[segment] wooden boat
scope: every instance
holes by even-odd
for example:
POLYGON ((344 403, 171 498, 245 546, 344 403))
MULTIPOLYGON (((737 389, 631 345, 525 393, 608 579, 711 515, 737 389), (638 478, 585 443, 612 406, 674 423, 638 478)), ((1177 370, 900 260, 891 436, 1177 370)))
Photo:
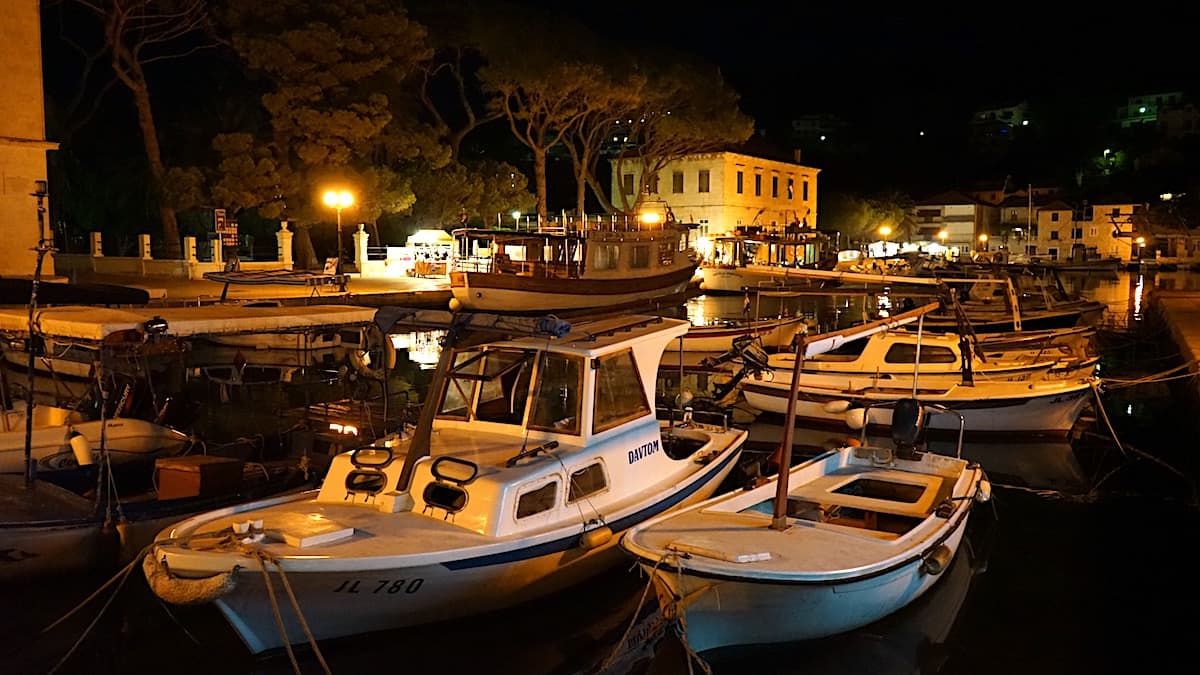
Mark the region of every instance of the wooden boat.
POLYGON ((736 338, 752 337, 756 339, 765 349, 780 349, 790 346, 794 338, 806 325, 804 316, 788 316, 745 320, 735 319, 720 320, 709 324, 692 326, 682 340, 684 351, 722 353, 731 349, 736 338))
POLYGON ((673 221, 651 225, 639 223, 585 223, 567 228, 528 230, 461 229, 454 231, 456 251, 450 276, 451 309, 490 312, 530 313, 640 306, 663 297, 682 297, 694 275, 699 260, 687 241, 688 227, 673 221))
MULTIPOLYGON (((680 634, 691 650, 699 653, 725 646, 787 642, 826 637, 872 623, 910 604, 936 584, 957 554, 974 504, 988 500, 991 491, 982 468, 959 457, 923 452, 917 441, 926 415, 944 410, 909 398, 894 403, 897 420, 892 447, 850 445, 831 450, 780 473, 755 488, 722 495, 684 510, 666 514, 631 528, 620 541, 652 581, 662 607, 680 622, 680 634)), ((788 441, 782 466, 790 466, 788 441)))
MULTIPOLYGON (((686 333, 689 323, 675 318, 612 317, 571 326, 541 320, 522 337, 459 347, 449 337, 420 417, 413 431, 335 457, 319 492, 235 506, 197 516, 164 531, 144 564, 152 590, 167 601, 213 600, 251 651, 259 652, 312 638, 321 639, 444 620, 512 606, 582 581, 621 561, 616 539, 625 529, 652 516, 711 496, 739 457, 746 432, 724 426, 658 422, 652 406, 656 369, 666 346, 686 333), (224 584, 238 569, 265 569, 285 578, 307 623, 304 629, 292 611, 282 613, 286 634, 280 633, 272 607, 275 579, 268 584, 258 574, 239 574, 235 584, 224 584)), ((480 323, 496 333, 520 333, 512 316, 480 323)), ((474 320, 474 313, 451 314, 449 336, 468 334, 452 322, 474 320)))
POLYGON ((829 236, 813 228, 794 223, 786 226, 739 226, 732 232, 712 237, 712 252, 700 263, 699 272, 701 276, 700 289, 706 293, 741 293, 747 288, 753 288, 761 284, 792 280, 796 278, 792 272, 799 268, 812 267, 825 262, 829 254, 829 236))

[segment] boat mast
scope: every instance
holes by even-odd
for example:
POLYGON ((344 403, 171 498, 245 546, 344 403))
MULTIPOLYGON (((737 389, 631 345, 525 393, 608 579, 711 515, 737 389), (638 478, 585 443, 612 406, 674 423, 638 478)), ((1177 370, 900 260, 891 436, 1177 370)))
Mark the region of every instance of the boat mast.
POLYGON ((787 529, 787 493, 792 451, 792 441, 795 418, 795 409, 803 363, 807 334, 807 327, 803 325, 797 337, 790 392, 787 405, 779 455, 780 456, 773 516, 771 528, 780 531, 787 529))
POLYGON ((35 317, 39 284, 45 255, 52 250, 51 244, 46 241, 44 220, 45 212, 44 199, 46 195, 46 181, 35 181, 36 191, 31 195, 36 198, 39 235, 35 250, 37 254, 35 270, 31 285, 28 319, 29 334, 26 346, 28 357, 27 361, 26 422, 24 449, 25 471, 25 485, 30 488, 34 481, 34 464, 32 459, 31 444, 34 408, 35 352, 33 343, 35 332, 35 317))

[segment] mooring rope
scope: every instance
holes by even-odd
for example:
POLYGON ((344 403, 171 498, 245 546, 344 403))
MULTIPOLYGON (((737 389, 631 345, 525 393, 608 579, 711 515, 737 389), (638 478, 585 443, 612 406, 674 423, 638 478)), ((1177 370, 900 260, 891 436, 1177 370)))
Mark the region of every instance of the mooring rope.
MULTIPOLYGON (((318 661, 327 675, 331 675, 331 670, 318 645, 315 637, 308 625, 286 574, 278 559, 265 550, 257 549, 256 554, 265 570, 265 561, 270 561, 278 572, 286 592, 308 641, 318 661)), ((287 640, 286 632, 282 636, 287 640)))
POLYGON ((257 556, 259 562, 269 600, 277 626, 279 630, 286 652, 296 675, 301 675, 301 670, 287 634, 285 625, 279 608, 272 581, 266 566, 266 558, 257 556))
POLYGON ((638 621, 638 617, 654 583, 654 574, 662 563, 673 553, 666 551, 656 562, 648 576, 648 580, 637 606, 634 611, 630 623, 610 654, 602 664, 600 668, 601 672, 607 670, 615 661, 619 653, 623 650, 625 643, 638 621))

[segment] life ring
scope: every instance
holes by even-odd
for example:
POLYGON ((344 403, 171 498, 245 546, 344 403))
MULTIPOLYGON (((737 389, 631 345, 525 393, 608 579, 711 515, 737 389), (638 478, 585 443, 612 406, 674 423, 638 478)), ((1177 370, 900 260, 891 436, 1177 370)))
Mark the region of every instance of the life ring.
POLYGON ((395 367, 397 358, 396 350, 389 336, 372 323, 362 331, 364 342, 348 351, 348 362, 357 374, 373 379, 381 380, 395 367))

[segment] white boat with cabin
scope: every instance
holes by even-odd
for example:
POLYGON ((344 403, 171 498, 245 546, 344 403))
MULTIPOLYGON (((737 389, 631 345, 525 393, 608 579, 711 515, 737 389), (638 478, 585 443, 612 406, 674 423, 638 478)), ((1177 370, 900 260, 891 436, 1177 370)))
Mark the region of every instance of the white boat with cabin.
MULTIPOLYGON (((144 563, 151 586, 160 597, 173 602, 213 601, 251 651, 255 653, 311 638, 316 640, 444 620, 501 609, 566 588, 620 562, 617 537, 628 528, 660 513, 700 501, 714 494, 739 457, 747 433, 721 425, 659 422, 653 407, 656 369, 666 347, 686 333, 689 323, 678 319, 624 316, 553 328, 550 334, 454 346, 461 329, 452 326, 418 423, 411 432, 335 457, 319 492, 226 508, 189 519, 164 532, 144 563), (287 634, 280 634, 273 605, 278 583, 287 582, 299 607, 281 613, 287 634)), ((515 317, 501 317, 487 324, 493 332, 515 331, 515 317)), ((451 321, 473 320, 471 313, 454 313, 451 321)))

